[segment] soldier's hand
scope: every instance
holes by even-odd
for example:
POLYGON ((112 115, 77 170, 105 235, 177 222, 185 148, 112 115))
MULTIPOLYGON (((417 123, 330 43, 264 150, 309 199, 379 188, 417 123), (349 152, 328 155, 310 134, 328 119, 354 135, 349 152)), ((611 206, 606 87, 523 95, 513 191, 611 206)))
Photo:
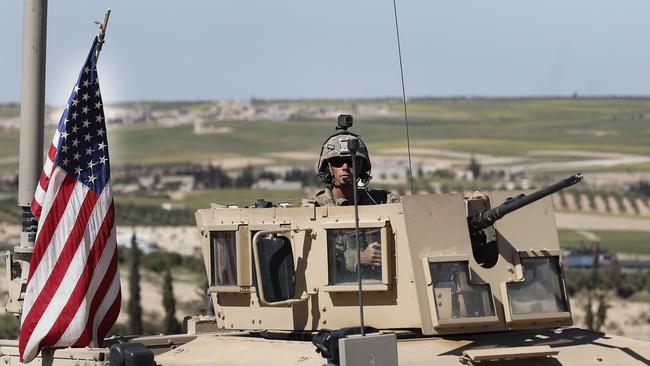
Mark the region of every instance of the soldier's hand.
POLYGON ((381 266, 381 248, 380 244, 375 242, 367 246, 361 253, 361 264, 364 265, 381 266))

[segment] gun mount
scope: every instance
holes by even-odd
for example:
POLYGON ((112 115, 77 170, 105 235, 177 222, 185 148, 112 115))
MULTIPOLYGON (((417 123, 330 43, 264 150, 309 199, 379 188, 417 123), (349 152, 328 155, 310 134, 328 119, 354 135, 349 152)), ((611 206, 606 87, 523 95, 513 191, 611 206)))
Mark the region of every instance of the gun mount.
POLYGON ((513 198, 508 198, 499 206, 494 208, 481 210, 467 217, 468 225, 470 232, 477 232, 491 226, 498 220, 502 218, 506 215, 514 211, 524 207, 536 201, 552 194, 581 182, 583 178, 582 174, 577 173, 551 185, 527 195, 521 194, 513 198))
POLYGON ((486 207, 486 201, 469 199, 467 206, 468 215, 467 220, 468 229, 472 245, 472 251, 475 259, 483 267, 490 268, 494 266, 499 258, 497 245, 496 234, 493 225, 508 214, 527 206, 565 188, 572 186, 582 181, 583 177, 580 173, 568 177, 560 181, 536 191, 526 194, 521 193, 514 197, 509 197, 499 206, 492 208, 486 207))

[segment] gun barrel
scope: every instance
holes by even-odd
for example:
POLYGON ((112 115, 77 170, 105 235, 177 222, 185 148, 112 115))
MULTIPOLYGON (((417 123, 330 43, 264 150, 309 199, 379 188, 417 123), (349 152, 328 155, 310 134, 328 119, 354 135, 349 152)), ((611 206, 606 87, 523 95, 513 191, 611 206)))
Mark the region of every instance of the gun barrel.
POLYGON ((514 198, 508 199, 498 207, 483 210, 468 217, 468 225, 471 232, 479 231, 492 225, 497 221, 509 213, 532 203, 547 196, 565 188, 575 185, 583 180, 582 174, 577 173, 551 185, 526 195, 522 194, 514 198))

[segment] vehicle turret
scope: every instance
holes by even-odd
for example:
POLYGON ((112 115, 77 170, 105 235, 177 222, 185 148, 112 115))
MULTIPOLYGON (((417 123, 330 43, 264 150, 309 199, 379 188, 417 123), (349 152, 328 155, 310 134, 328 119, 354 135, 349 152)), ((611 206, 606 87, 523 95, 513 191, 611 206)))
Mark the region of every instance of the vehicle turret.
MULTIPOLYGON (((382 265, 374 267, 361 265, 366 325, 382 330, 406 330, 423 335, 469 333, 528 328, 556 327, 571 324, 572 320, 561 266, 560 251, 552 203, 549 197, 540 198, 525 208, 494 223, 496 261, 488 267, 475 259, 468 222, 472 206, 460 193, 402 197, 402 203, 358 207, 362 246, 377 245, 381 248, 382 265)), ((226 207, 214 204, 211 208, 198 210, 196 216, 210 285, 209 290, 216 316, 216 327, 224 329, 260 330, 275 332, 314 332, 325 328, 334 329, 359 326, 356 275, 357 263, 341 244, 354 233, 354 206, 294 207, 285 204, 267 208, 226 207)), ((490 202, 502 202, 514 192, 489 192, 490 202)))

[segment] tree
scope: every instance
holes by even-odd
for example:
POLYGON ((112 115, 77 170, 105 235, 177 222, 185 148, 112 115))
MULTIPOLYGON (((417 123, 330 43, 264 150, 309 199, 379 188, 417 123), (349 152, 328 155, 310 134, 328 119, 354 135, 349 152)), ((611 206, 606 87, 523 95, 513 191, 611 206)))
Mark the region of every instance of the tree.
POLYGON ((128 310, 130 329, 131 334, 142 334, 143 329, 142 314, 140 288, 140 275, 139 270, 141 253, 137 245, 136 234, 134 230, 131 240, 130 257, 129 280, 129 289, 130 295, 128 303, 128 310))
POLYGON ((479 179, 481 171, 481 165, 475 158, 473 154, 472 153, 470 160, 467 170, 471 171, 474 179, 479 179))
POLYGON ((604 326, 607 314, 607 310, 608 306, 605 299, 605 296, 601 294, 599 297, 599 301, 598 306, 596 311, 595 328, 596 331, 600 331, 603 326, 604 326))
POLYGON ((236 186, 239 187, 249 188, 253 185, 254 181, 253 170, 252 166, 249 165, 243 169, 242 174, 237 178, 236 182, 236 186))
POLYGON ((163 320, 163 330, 165 334, 175 334, 179 333, 180 329, 180 325, 175 316, 176 309, 176 305, 175 300, 173 293, 173 282, 170 267, 165 271, 165 275, 163 281, 163 305, 165 312, 165 316, 163 320))
POLYGON ((591 294, 589 294, 588 297, 587 303, 585 307, 585 324, 587 328, 588 329, 592 331, 595 329, 594 326, 594 316, 592 308, 592 301, 591 294))

